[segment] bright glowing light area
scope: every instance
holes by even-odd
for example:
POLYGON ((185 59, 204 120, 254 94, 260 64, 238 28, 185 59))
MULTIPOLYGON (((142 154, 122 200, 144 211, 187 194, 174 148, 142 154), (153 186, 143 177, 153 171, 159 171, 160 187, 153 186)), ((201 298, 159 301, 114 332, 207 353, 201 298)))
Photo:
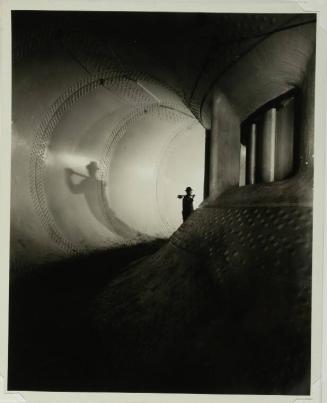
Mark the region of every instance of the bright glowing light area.
POLYGON ((186 186, 191 186, 195 191, 194 208, 198 206, 203 198, 205 144, 204 129, 184 106, 176 95, 152 81, 147 88, 145 82, 140 86, 129 80, 119 85, 113 80, 110 84, 93 89, 83 95, 67 109, 56 126, 52 130, 46 147, 42 150, 44 157, 41 167, 43 174, 42 183, 38 185, 37 191, 44 201, 42 206, 53 231, 58 235, 57 240, 84 250, 107 247, 159 237, 169 237, 182 223, 182 206, 177 194, 183 194, 186 186), (149 91, 158 95, 163 102, 157 103, 149 91), (134 97, 126 98, 126 91, 133 91, 134 97))
POLYGON ((113 156, 108 169, 107 192, 110 204, 119 218, 127 222, 134 228, 141 232, 151 236, 169 236, 182 223, 181 202, 177 198, 177 194, 184 193, 185 187, 191 185, 197 193, 195 205, 202 201, 204 169, 204 130, 194 119, 190 118, 185 119, 181 122, 167 121, 157 118, 158 111, 144 115, 128 128, 124 136, 112 151, 113 156))

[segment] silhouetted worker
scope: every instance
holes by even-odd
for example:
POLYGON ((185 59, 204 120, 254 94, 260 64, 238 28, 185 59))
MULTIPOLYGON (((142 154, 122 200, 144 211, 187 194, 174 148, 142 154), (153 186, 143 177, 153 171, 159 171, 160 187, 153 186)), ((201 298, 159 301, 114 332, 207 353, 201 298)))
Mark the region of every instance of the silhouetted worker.
POLYGON ((193 202, 195 195, 193 194, 192 196, 192 191, 194 190, 190 187, 188 187, 185 189, 186 195, 178 195, 177 197, 181 199, 183 199, 183 208, 182 212, 183 220, 184 222, 194 210, 193 206, 193 202))

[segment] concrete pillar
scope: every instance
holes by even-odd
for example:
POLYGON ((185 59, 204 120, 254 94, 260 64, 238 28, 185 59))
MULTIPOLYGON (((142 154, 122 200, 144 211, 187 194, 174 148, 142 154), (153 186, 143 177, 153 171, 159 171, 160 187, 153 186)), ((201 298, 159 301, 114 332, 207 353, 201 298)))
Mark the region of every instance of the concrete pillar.
POLYGON ((227 98, 221 93, 214 93, 212 109, 212 122, 211 129, 210 152, 209 187, 209 192, 210 198, 214 198, 218 196, 228 189, 239 185, 240 169, 240 122, 238 117, 231 106, 227 98))
MULTIPOLYGON (((296 161, 298 169, 307 172, 313 176, 313 165, 314 143, 314 124, 315 90, 315 54, 313 54, 307 70, 307 73, 301 89, 300 99, 301 105, 299 112, 298 112, 301 119, 299 130, 300 134, 298 141, 298 146, 299 160, 296 161)), ((316 150, 316 154, 320 154, 320 150, 316 150)))
POLYGON ((274 181, 275 175, 275 150, 276 128, 276 108, 272 108, 266 112, 264 118, 262 134, 262 178, 263 182, 270 182, 274 181))
POLYGON ((242 144, 240 146, 240 171, 239 186, 245 186, 246 182, 246 151, 247 153, 246 146, 242 144))
POLYGON ((276 125, 275 170, 275 180, 282 180, 292 175, 294 163, 294 108, 295 100, 294 98, 290 98, 283 103, 278 111, 276 125))
POLYGON ((250 132, 248 136, 247 135, 246 154, 246 184, 254 184, 255 182, 256 166, 256 124, 252 123, 250 128, 250 132))
POLYGON ((204 182, 204 199, 208 197, 209 195, 209 191, 210 171, 210 157, 211 137, 211 130, 207 129, 205 133, 205 163, 204 182))

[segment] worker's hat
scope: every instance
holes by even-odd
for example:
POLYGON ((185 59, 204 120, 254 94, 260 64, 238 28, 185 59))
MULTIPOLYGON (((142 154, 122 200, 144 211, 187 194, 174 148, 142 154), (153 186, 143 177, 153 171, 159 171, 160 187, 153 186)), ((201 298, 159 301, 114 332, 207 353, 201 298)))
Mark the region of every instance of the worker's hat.
POLYGON ((93 161, 92 161, 85 167, 90 171, 94 171, 99 170, 99 168, 97 162, 93 161))

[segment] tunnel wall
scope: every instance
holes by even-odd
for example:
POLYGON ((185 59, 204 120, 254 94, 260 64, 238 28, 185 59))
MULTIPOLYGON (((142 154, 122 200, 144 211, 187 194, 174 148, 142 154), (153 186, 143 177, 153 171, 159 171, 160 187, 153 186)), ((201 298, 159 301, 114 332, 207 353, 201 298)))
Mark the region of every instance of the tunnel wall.
POLYGON ((202 200, 204 161, 204 131, 182 103, 179 97, 168 88, 145 74, 119 72, 114 64, 99 73, 91 75, 65 51, 57 48, 27 53, 13 64, 13 110, 11 212, 11 267, 18 272, 36 263, 40 264, 69 255, 146 241, 156 238, 167 238, 181 224, 181 207, 176 195, 184 191, 192 178, 199 204, 202 200), (186 148, 192 143, 192 154, 183 158, 186 148))
POLYGON ((31 60, 23 59, 18 63, 13 63, 12 139, 11 190, 11 266, 18 268, 29 262, 47 259, 52 259, 64 253, 55 244, 51 242, 40 224, 40 218, 34 207, 30 189, 30 179, 28 174, 30 170, 30 158, 34 150, 31 146, 35 135, 38 131, 42 117, 47 113, 50 105, 54 103, 64 89, 70 86, 70 82, 83 78, 85 74, 77 65, 71 63, 66 55, 57 56, 52 52, 47 54, 40 60, 31 60), (29 76, 28 72, 34 71, 34 80, 29 76), (52 63, 53 55, 58 62, 52 63), (42 97, 42 102, 35 102, 42 97), (60 73, 64 70, 65 74, 60 73))
MULTIPOLYGON (((232 112, 236 117, 234 128, 260 105, 294 86, 301 86, 314 44, 314 23, 270 34, 270 30, 294 20, 294 16, 247 16, 245 27, 232 29, 230 41, 211 48, 210 63, 203 67, 204 48, 198 47, 198 64, 194 62, 195 54, 184 55, 193 47, 193 42, 183 49, 178 45, 170 53, 168 41, 161 56, 152 49, 154 57, 150 57, 142 50, 142 46, 126 44, 116 38, 109 39, 73 31, 65 37, 51 27, 43 27, 44 35, 24 36, 14 41, 13 92, 11 251, 12 267, 19 269, 22 265, 56 259, 72 254, 160 237, 167 237, 181 224, 181 207, 176 197, 188 184, 196 189, 196 207, 202 202, 204 161, 204 130, 196 121, 188 108, 210 129, 212 118, 212 101, 218 93, 224 94, 232 112), (90 184, 92 197, 81 193, 81 183, 89 174, 87 167, 93 162, 97 163, 96 180, 90 184), (258 30, 254 40, 242 39, 238 48, 236 39, 254 32, 249 28, 258 30), (140 163, 150 156, 153 162, 147 164, 147 169, 139 170, 140 163), (172 70, 169 59, 166 64, 161 58, 170 55, 177 62, 172 70), (136 147, 128 154, 125 147, 132 146, 134 140, 136 147), (128 156, 131 160, 129 168, 122 163, 128 156), (157 131, 153 121, 160 122, 161 129, 157 131), (134 199, 129 194, 128 189, 138 193, 134 199), (217 86, 210 92, 213 77, 217 86), (157 139, 148 137, 151 129, 157 139), (144 219, 150 217, 149 224, 144 225, 144 219), (145 131, 140 130, 143 121, 145 131)), ((213 151, 205 170, 211 173, 211 178, 205 178, 207 196, 209 182, 219 184, 225 167, 213 168, 217 161, 213 151)), ((216 29, 213 24, 193 32, 198 40, 216 29)), ((223 26, 237 25, 238 17, 222 16, 223 26)), ((230 184, 228 179, 215 196, 228 189, 230 184)), ((237 188, 237 171, 232 180, 232 186, 237 188)), ((216 197, 211 197, 206 203, 216 203, 216 197)), ((210 134, 211 147, 217 137, 210 134)), ((238 151, 234 159, 240 160, 238 151)))
POLYGON ((201 107, 201 120, 207 128, 211 127, 211 113, 213 97, 216 90, 225 94, 242 121, 261 106, 283 93, 300 86, 304 79, 305 74, 315 48, 315 39, 316 25, 312 23, 274 33, 266 37, 256 46, 244 55, 219 77, 214 85, 203 100, 201 107))
MULTIPOLYGON (((300 134, 299 147, 299 158, 301 162, 298 173, 303 176, 294 178, 298 183, 293 185, 293 196, 284 193, 284 197, 291 197, 298 202, 302 201, 312 203, 312 170, 313 152, 311 147, 313 136, 313 125, 308 132, 308 122, 313 120, 313 98, 308 86, 309 81, 314 82, 314 72, 315 24, 309 24, 273 34, 264 40, 223 75, 218 81, 215 87, 203 103, 202 119, 211 130, 211 143, 216 147, 216 158, 220 152, 224 153, 228 152, 231 159, 239 160, 240 135, 238 131, 242 122, 251 114, 268 102, 293 89, 298 89, 301 95, 302 108, 296 118, 300 123, 298 129, 300 134), (229 129, 224 131, 216 128, 217 122, 221 119, 216 104, 224 98, 224 109, 234 111, 225 116, 225 127, 229 121, 229 129), (233 145, 226 151, 226 138, 238 138, 239 147, 233 145), (308 120, 309 109, 312 116, 308 120)), ((236 174, 232 175, 230 169, 214 167, 214 163, 209 174, 214 179, 210 179, 209 198, 204 201, 203 206, 215 205, 226 190, 234 189, 234 193, 239 202, 243 199, 245 204, 253 191, 253 201, 257 196, 262 197, 269 194, 272 198, 283 197, 284 186, 293 182, 283 181, 279 183, 250 186, 239 189, 236 174)), ((210 161, 215 158, 211 154, 210 161)))

